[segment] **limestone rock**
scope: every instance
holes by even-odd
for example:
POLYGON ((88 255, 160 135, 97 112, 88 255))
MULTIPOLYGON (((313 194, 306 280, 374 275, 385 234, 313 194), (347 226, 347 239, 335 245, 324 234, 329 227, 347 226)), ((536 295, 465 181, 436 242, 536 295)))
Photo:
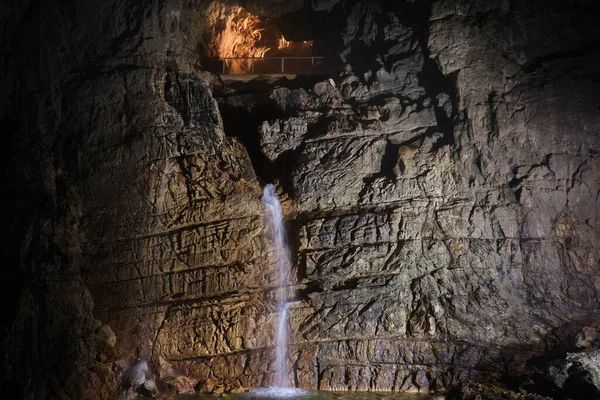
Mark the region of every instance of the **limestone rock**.
POLYGON ((600 351, 597 350, 580 353, 573 353, 567 354, 566 359, 555 361, 548 367, 545 375, 549 382, 558 389, 553 394, 575 399, 594 399, 600 397, 600 351))
POLYGON ((276 120, 272 122, 264 121, 261 128, 261 149, 270 160, 274 160, 284 152, 297 148, 302 142, 308 131, 308 123, 305 117, 294 117, 284 121, 276 120))
POLYGON ((159 392, 155 382, 152 380, 146 380, 143 385, 143 391, 148 395, 152 397, 154 397, 158 396, 159 392))
POLYGON ((172 376, 164 379, 163 381, 170 386, 174 388, 177 393, 194 393, 196 387, 198 383, 198 379, 193 379, 188 377, 180 376, 172 376))
POLYGON ((115 347, 117 340, 116 336, 112 330, 109 325, 103 324, 96 332, 99 340, 105 342, 108 346, 113 347, 115 347))
MULTIPOLYGON (((2 387, 16 388, 11 398, 115 399, 119 394, 117 377, 121 372, 126 396, 145 385, 169 395, 177 391, 229 392, 267 384, 273 379, 273 349, 278 318, 275 290, 278 280, 272 247, 262 235, 261 183, 278 182, 284 201, 293 265, 288 278, 290 371, 299 386, 320 389, 422 391, 455 388, 467 399, 485 395, 469 381, 498 382, 507 371, 530 380, 539 371, 529 366, 560 343, 573 344, 564 352, 586 351, 554 366, 557 389, 580 385, 596 396, 598 295, 600 288, 600 181, 597 44, 600 28, 593 1, 579 0, 542 5, 538 2, 424 1, 168 1, 112 0, 108 3, 79 1, 74 9, 63 2, 13 3, 0 17, 2 45, 0 49, 0 129, 6 138, 1 149, 3 207, 1 248, 6 267, 0 280, 7 312, 2 318, 2 387), (345 66, 331 76, 224 84, 212 54, 233 8, 244 6, 261 17, 288 21, 305 11, 315 18, 315 47, 333 52, 345 66), (149 363, 141 370, 127 368, 138 358, 149 363)), ((520 398, 534 395, 503 392, 497 396, 520 398)))

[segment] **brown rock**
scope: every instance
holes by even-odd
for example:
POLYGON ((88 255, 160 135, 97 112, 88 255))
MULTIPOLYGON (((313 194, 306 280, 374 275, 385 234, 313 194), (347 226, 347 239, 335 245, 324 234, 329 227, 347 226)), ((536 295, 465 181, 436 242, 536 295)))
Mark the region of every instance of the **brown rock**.
MULTIPOLYGON (((11 3, 0 17, 2 83, 0 93, 1 169, 4 198, 0 246, 6 266, 0 284, 8 300, 2 323, 2 378, 18 391, 14 398, 116 398, 114 377, 129 367, 120 360, 107 371, 110 359, 145 359, 175 391, 191 391, 202 378, 201 389, 217 393, 265 384, 273 379, 273 348, 277 323, 274 250, 262 235, 261 183, 276 180, 287 195, 285 210, 293 263, 288 279, 290 350, 290 371, 304 387, 349 390, 419 390, 449 388, 465 382, 497 378, 501 373, 531 374, 530 362, 550 349, 574 345, 594 352, 599 342, 591 326, 599 319, 600 187, 597 44, 600 28, 593 2, 584 0, 542 5, 538 2, 423 1, 205 2, 112 0, 108 3, 82 1, 74 9, 63 2, 11 3), (226 86, 208 69, 222 40, 226 20, 253 12, 286 26, 306 2, 317 22, 315 49, 337 49, 345 67, 341 76, 272 83, 254 82, 226 86)), ((147 381, 146 373, 129 377, 139 386, 147 381)), ((588 384, 594 371, 580 371, 588 384)))
POLYGON ((117 340, 115 333, 112 330, 109 326, 105 324, 100 327, 96 332, 96 334, 99 340, 105 343, 109 346, 111 347, 115 347, 117 340))
POLYGON ((175 389, 177 393, 191 393, 195 392, 195 388, 198 383, 198 379, 195 379, 183 376, 171 376, 163 379, 163 381, 175 389))

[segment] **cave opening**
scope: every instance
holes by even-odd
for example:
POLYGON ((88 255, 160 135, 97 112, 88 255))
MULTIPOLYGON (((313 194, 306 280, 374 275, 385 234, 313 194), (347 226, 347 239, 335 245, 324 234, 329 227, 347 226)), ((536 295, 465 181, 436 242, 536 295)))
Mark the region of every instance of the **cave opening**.
MULTIPOLYGON (((284 152, 274 160, 269 159, 263 152, 261 145, 261 137, 260 130, 263 122, 279 119, 284 120, 293 116, 294 112, 282 110, 273 99, 269 98, 269 93, 276 85, 264 83, 257 86, 250 83, 240 85, 237 91, 230 93, 222 91, 215 91, 214 95, 217 100, 223 123, 223 128, 226 136, 239 140, 247 152, 258 180, 263 186, 272 183, 277 183, 290 196, 294 196, 293 185, 291 181, 291 173, 293 169, 296 156, 303 146, 297 149, 284 152)), ((294 80, 289 82, 293 83, 292 87, 302 84, 294 80)), ((312 80, 302 80, 301 82, 308 82, 312 84, 312 80)))
POLYGON ((240 100, 248 103, 244 104, 240 104, 236 101, 230 101, 225 97, 218 97, 219 110, 222 117, 224 131, 228 137, 233 137, 239 140, 243 144, 247 151, 255 172, 261 184, 271 183, 280 178, 278 171, 274 166, 274 163, 265 156, 261 149, 259 129, 260 124, 264 121, 280 117, 284 117, 275 105, 273 101, 268 98, 268 93, 263 92, 263 96, 259 96, 255 93, 247 97, 243 95, 240 100))

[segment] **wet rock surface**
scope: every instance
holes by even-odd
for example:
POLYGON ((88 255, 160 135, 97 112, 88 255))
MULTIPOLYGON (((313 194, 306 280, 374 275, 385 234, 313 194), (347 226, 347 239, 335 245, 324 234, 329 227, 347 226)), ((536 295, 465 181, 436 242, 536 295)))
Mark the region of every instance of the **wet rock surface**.
MULTIPOLYGON (((291 382, 302 387, 325 389, 424 391, 458 387, 457 397, 474 398, 481 393, 468 382, 500 382, 543 394, 537 382, 553 382, 553 395, 597 395, 598 375, 596 327, 599 315, 600 78, 597 67, 600 30, 591 0, 549 4, 499 1, 315 2, 312 13, 344 29, 334 32, 343 67, 329 78, 250 86, 223 86, 202 53, 231 3, 114 1, 110 4, 88 3, 72 7, 61 3, 15 5, 3 20, 1 127, 10 137, 2 168, 6 192, 14 194, 3 214, 6 291, 10 313, 2 322, 2 392, 61 398, 116 398, 125 395, 205 391, 226 392, 268 384, 273 376, 277 277, 270 244, 262 237, 261 183, 277 181, 287 218, 294 264, 289 281, 291 382), (128 374, 140 359, 148 363, 143 375, 128 374), (21 50, 17 39, 40 44, 21 50), (560 356, 543 358, 554 348, 563 348, 560 356)), ((250 11, 274 18, 304 7, 300 2, 265 1, 252 6, 250 11)))

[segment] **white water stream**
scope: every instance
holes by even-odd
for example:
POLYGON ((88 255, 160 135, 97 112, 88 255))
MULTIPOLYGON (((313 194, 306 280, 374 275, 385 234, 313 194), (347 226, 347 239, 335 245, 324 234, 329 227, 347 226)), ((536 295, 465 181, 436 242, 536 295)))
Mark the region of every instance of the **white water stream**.
POLYGON ((278 388, 288 388, 287 360, 288 356, 287 341, 287 315, 288 313, 286 301, 286 280, 291 268, 290 253, 285 240, 285 228, 281 206, 273 185, 270 184, 264 187, 262 202, 265 207, 264 217, 269 238, 275 246, 275 260, 278 266, 279 282, 278 311, 280 318, 278 325, 276 348, 276 373, 274 382, 274 386, 278 388))

